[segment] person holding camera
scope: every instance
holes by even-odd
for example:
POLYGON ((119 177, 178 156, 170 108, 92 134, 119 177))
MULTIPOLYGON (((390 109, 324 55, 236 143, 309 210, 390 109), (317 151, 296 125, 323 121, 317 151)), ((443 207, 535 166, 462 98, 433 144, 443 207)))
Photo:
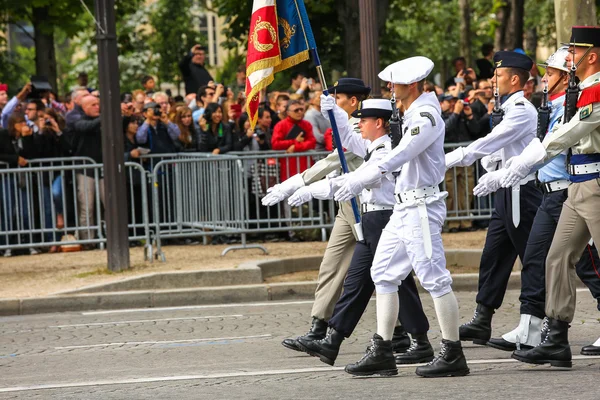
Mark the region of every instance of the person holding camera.
POLYGON ((144 105, 143 110, 143 115, 145 119, 144 123, 139 126, 136 135, 137 142, 144 145, 149 148, 151 153, 156 154, 167 154, 176 152, 176 147, 174 143, 181 134, 179 127, 168 119, 167 113, 163 112, 163 108, 155 102, 151 102, 144 105))
POLYGON ((200 130, 198 145, 199 152, 212 152, 212 154, 225 154, 233 149, 233 144, 232 129, 230 123, 223 123, 223 107, 217 103, 209 103, 206 107, 204 113, 199 122, 200 130))
MULTIPOLYGON (((442 117, 445 122, 445 143, 448 144, 465 142, 469 142, 478 139, 480 130, 479 125, 467 100, 456 99, 449 95, 443 95, 440 99, 440 105, 442 109, 442 117)), ((447 204, 447 208, 450 213, 456 213, 460 216, 469 210, 472 200, 472 190, 474 186, 474 168, 472 167, 451 169, 446 172, 445 178, 446 190, 448 191, 447 204)), ((472 221, 463 219, 459 221, 448 221, 448 227, 450 232, 467 231, 473 231, 472 221)))
MULTIPOLYGON (((28 159, 36 158, 36 150, 33 138, 33 132, 30 126, 26 123, 25 115, 19 112, 14 112, 8 120, 7 129, 0 129, 0 161, 8 163, 10 168, 23 167, 28 166, 28 159)), ((13 218, 19 219, 24 224, 23 229, 29 229, 29 224, 30 220, 28 213, 31 208, 27 205, 28 198, 25 194, 25 189, 20 188, 19 182, 15 182, 18 178, 8 175, 0 183, 0 200, 4 207, 3 218, 0 218, 0 232, 5 232, 18 229, 13 218), (21 197, 22 203, 19 207, 24 214, 22 215, 13 215, 17 208, 17 195, 16 190, 22 190, 21 197), (7 212, 6 219, 4 212, 7 212)), ((4 246, 10 237, 4 234, 0 234, 0 244, 4 246)), ((12 255, 10 248, 3 253, 6 258, 12 255)), ((33 255, 38 253, 37 249, 31 248, 29 253, 33 255)))
POLYGON ((179 64, 179 67, 181 71, 185 85, 186 94, 196 93, 201 86, 206 85, 213 80, 212 75, 205 69, 206 47, 196 44, 187 55, 183 58, 179 64))

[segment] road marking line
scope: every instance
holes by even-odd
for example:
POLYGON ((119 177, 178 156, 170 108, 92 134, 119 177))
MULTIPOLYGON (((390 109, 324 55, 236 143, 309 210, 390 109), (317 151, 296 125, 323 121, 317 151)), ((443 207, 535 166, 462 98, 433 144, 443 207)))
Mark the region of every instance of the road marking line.
MULTIPOLYGON (((102 386, 146 383, 167 382, 193 380, 216 379, 261 376, 286 375, 293 374, 319 372, 327 372, 342 371, 345 367, 319 367, 315 368, 290 369, 255 371, 244 372, 222 373, 199 375, 189 375, 165 377, 132 378, 128 379, 102 380, 86 382, 62 383, 10 387, 0 388, 0 393, 52 389, 59 389, 79 387, 102 386)), ((491 359, 489 360, 471 360, 468 364, 491 364, 516 363, 519 361, 512 359, 491 359)), ((600 359, 600 356, 573 356, 573 360, 577 360, 600 359)), ((423 364, 414 364, 412 365, 397 365, 398 369, 411 369, 423 364)))
POLYGON ((54 347, 55 350, 76 349, 91 348, 104 347, 115 346, 134 345, 157 344, 187 343, 206 342, 214 341, 237 340, 244 339, 265 338, 269 338, 273 336, 270 334, 265 334, 263 335, 242 336, 232 337, 209 338, 189 339, 184 340, 162 341, 152 341, 130 342, 107 343, 103 344, 83 345, 74 346, 70 346, 54 347))
POLYGON ((261 307, 266 306, 289 305, 301 305, 314 303, 313 299, 304 301, 276 302, 245 303, 205 305, 170 307, 142 308, 134 309, 112 310, 99 311, 81 312, 81 315, 99 315, 119 313, 148 312, 169 311, 185 310, 208 309, 220 308, 243 307, 261 307))
POLYGON ((49 328, 58 328, 79 327, 94 326, 113 325, 117 325, 135 323, 158 322, 168 321, 189 320, 201 319, 222 318, 236 318, 243 317, 243 315, 238 314, 234 315, 229 315, 207 316, 196 316, 176 318, 153 319, 143 320, 115 321, 94 323, 89 323, 75 324, 65 325, 49 326, 49 328))

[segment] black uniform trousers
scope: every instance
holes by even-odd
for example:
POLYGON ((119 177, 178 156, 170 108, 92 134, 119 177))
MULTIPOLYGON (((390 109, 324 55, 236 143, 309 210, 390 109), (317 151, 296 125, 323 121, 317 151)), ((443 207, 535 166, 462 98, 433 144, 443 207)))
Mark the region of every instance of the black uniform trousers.
MULTIPOLYGON (((392 210, 366 212, 362 217, 362 225, 365 241, 357 243, 344 283, 342 295, 335 306, 332 317, 329 321, 329 326, 347 337, 351 335, 364 312, 375 289, 370 272, 371 267, 379 239, 393 212, 392 210)), ((413 334, 418 333, 426 333, 429 329, 429 324, 424 312, 413 276, 409 274, 399 288, 398 293, 400 305, 399 318, 406 331, 413 334)))
POLYGON ((512 218, 512 188, 501 188, 494 195, 495 208, 490 221, 480 264, 478 291, 476 298, 477 303, 497 310, 502 304, 510 275, 518 255, 523 262, 526 247, 533 221, 542 198, 541 190, 537 188, 533 180, 520 187, 520 221, 519 226, 515 228, 512 218))
MULTIPOLYGON (((540 206, 537 212, 527 244, 521 275, 521 291, 520 300, 521 304, 520 313, 533 315, 539 318, 545 318, 545 272, 546 258, 556 230, 563 204, 569 195, 566 189, 544 195, 540 206)), ((579 261, 576 265, 576 272, 579 277, 589 289, 593 296, 598 302, 598 307, 600 311, 600 262, 596 247, 587 245, 579 261)))

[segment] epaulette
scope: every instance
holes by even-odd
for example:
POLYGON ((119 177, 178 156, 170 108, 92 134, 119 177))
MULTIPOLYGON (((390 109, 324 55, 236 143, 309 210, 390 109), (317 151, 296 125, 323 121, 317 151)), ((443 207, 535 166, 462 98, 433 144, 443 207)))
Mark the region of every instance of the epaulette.
POLYGON ((421 112, 420 115, 422 117, 428 118, 433 126, 434 126, 435 128, 436 124, 435 120, 431 113, 427 112, 421 112))
POLYGON ((525 105, 524 101, 517 101, 513 104, 523 106, 525 105))
POLYGON ((379 145, 372 151, 376 151, 381 149, 385 149, 385 143, 383 143, 379 145))

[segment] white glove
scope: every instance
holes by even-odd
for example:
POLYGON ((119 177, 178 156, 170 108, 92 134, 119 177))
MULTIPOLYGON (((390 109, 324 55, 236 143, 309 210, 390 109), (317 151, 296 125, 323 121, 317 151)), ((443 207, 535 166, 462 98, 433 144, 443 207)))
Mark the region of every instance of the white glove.
POLYGON ((500 181, 507 171, 506 169, 502 169, 490 172, 484 175, 480 178, 478 183, 473 190, 473 194, 478 197, 486 196, 498 190, 501 186, 500 181))
POLYGON ((348 201, 356 196, 365 188, 379 183, 384 176, 377 165, 371 164, 359 169, 353 173, 349 174, 343 186, 335 192, 335 196, 334 197, 336 201, 348 201))
POLYGON ((498 165, 498 163, 503 159, 497 154, 493 154, 486 156, 482 157, 480 161, 482 166, 487 172, 491 172, 495 170, 498 165))
POLYGON ((531 170, 531 168, 523 158, 521 155, 510 158, 506 163, 506 173, 501 180, 501 187, 506 188, 511 187, 517 184, 529 174, 531 170))
POLYGON ((459 165, 462 160, 464 157, 464 147, 460 147, 445 155, 446 164, 446 168, 447 170, 452 168, 457 165, 459 165))
POLYGON ((312 200, 313 196, 308 186, 304 186, 300 188, 291 196, 290 196, 288 200, 288 204, 293 207, 299 206, 311 200, 312 200))
POLYGON ((505 177, 501 180, 502 187, 507 188, 515 185, 529 174, 533 167, 543 161, 546 156, 546 152, 545 148, 538 138, 534 138, 518 157, 516 156, 507 161, 506 166, 508 172, 505 177))
POLYGON ((321 94, 320 99, 320 103, 321 111, 325 114, 327 114, 327 111, 332 110, 335 108, 336 102, 334 97, 330 96, 326 96, 323 94, 321 94))
POLYGON ((282 201, 286 198, 290 196, 297 190, 301 187, 304 186, 304 182, 300 174, 296 174, 283 182, 275 185, 267 190, 267 195, 263 197, 261 201, 264 206, 271 206, 278 203, 282 201))
MULTIPOLYGON (((331 199, 333 196, 334 191, 333 190, 333 184, 332 179, 323 179, 312 184, 308 187, 313 198, 320 200, 324 200, 331 199)), ((345 182, 345 178, 344 180, 341 182, 345 182)))

